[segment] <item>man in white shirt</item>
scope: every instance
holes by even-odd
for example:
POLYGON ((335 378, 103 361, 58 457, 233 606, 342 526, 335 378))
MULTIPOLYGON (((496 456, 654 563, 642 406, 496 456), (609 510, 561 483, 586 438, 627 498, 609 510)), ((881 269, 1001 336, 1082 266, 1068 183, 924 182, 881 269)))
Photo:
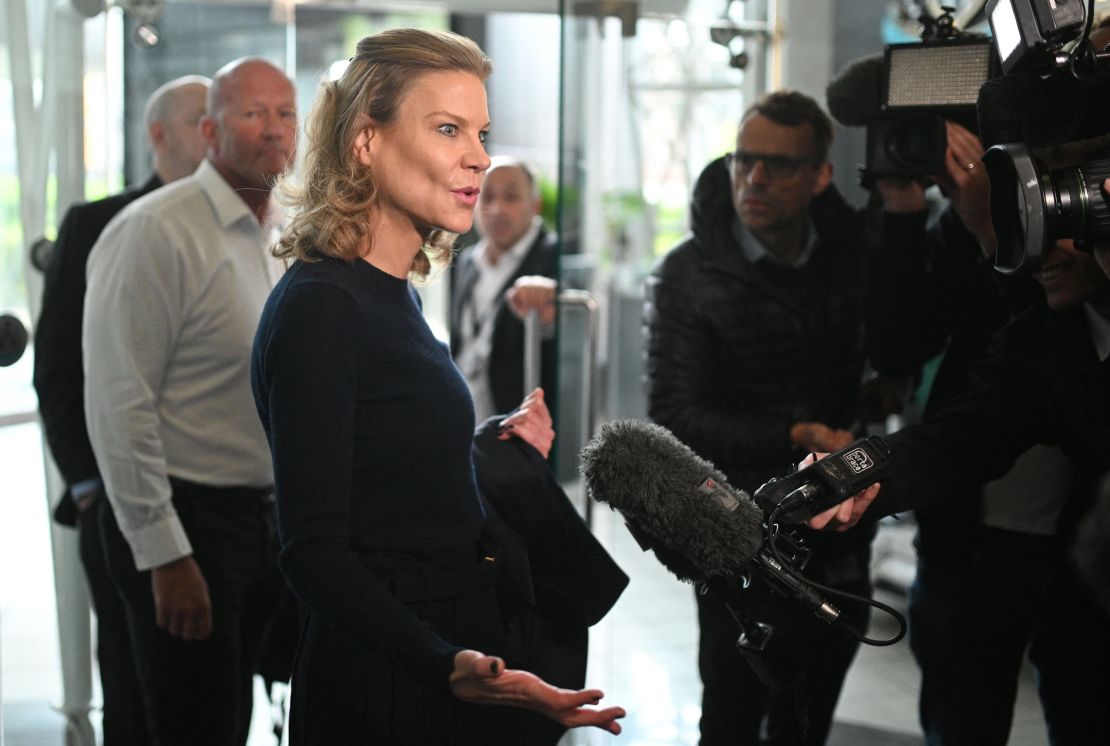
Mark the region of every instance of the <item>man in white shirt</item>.
POLYGON ((167 184, 190 175, 205 156, 206 144, 200 133, 199 120, 205 113, 209 79, 191 75, 171 80, 153 92, 143 112, 152 155, 152 174, 145 183, 97 201, 72 205, 59 229, 43 290, 42 309, 36 326, 34 382, 39 401, 40 418, 53 457, 68 487, 53 514, 59 523, 77 527, 80 556, 97 618, 96 652, 102 692, 102 727, 105 746, 141 745, 150 743, 123 605, 107 570, 101 544, 100 513, 105 509, 102 483, 87 432, 84 407, 81 334, 87 257, 103 229, 126 205, 167 184))
MULTIPOLYGON (((546 230, 539 214, 541 207, 539 184, 533 169, 521 160, 496 156, 483 179, 476 212, 476 226, 481 238, 475 245, 463 251, 456 262, 451 309, 451 353, 470 387, 478 423, 495 414, 508 412, 520 403, 523 392, 524 328, 518 315, 527 311, 527 307, 515 312, 506 301, 506 294, 519 280, 536 285, 536 277, 554 278, 556 274, 556 237, 546 230)), ((542 351, 541 384, 550 398, 554 384, 554 346, 549 334, 542 351)), ((541 318, 549 328, 554 317, 553 294, 549 289, 541 318)))
POLYGON ((118 527, 107 521, 102 524, 110 574, 124 597, 148 722, 157 744, 243 744, 249 731, 253 674, 260 648, 285 591, 276 564, 277 544, 269 451, 253 403, 249 381, 250 350, 261 309, 281 270, 271 255, 270 191, 274 181, 293 164, 296 116, 294 85, 280 69, 259 58, 230 62, 215 75, 201 127, 208 155, 193 175, 131 204, 106 228, 90 257, 83 329, 86 413, 91 441, 118 527))

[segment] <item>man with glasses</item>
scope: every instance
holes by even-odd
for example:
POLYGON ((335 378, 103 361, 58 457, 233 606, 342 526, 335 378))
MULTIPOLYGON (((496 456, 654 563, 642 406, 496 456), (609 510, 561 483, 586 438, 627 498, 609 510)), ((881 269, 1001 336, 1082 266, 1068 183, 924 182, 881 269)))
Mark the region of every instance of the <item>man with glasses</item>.
MULTIPOLYGON (((696 184, 691 205, 692 234, 665 256, 648 280, 646 308, 649 416, 722 470, 734 486, 752 492, 771 477, 782 475, 808 451, 833 451, 853 441, 865 359, 864 332, 866 261, 863 218, 830 185, 832 168, 827 158, 833 131, 829 119, 813 99, 796 92, 774 92, 754 104, 741 119, 735 152, 708 165, 696 184)), ((699 668, 703 684, 701 744, 824 744, 843 680, 858 645, 756 581, 729 600, 697 595, 700 631, 699 668), (764 685, 735 649, 738 627, 720 599, 775 627, 775 645, 783 645, 803 668, 801 683, 776 691, 764 685)), ((869 564, 874 524, 843 533, 806 536, 813 555, 805 571, 813 580, 859 595, 870 595, 869 564)), ((849 623, 866 630, 867 607, 843 604, 849 623)))

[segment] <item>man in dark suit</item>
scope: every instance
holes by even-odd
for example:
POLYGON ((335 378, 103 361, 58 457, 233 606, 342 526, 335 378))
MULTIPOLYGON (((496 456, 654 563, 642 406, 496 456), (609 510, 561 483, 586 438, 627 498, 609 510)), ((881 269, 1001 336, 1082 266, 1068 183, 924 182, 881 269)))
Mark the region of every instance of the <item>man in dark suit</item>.
POLYGON ((529 165, 520 160, 495 157, 482 183, 475 220, 481 240, 462 252, 455 264, 450 329, 452 355, 467 381, 475 402, 476 419, 479 423, 493 414, 508 412, 518 405, 524 393, 524 326, 519 316, 531 306, 539 310, 545 331, 542 349, 541 384, 550 399, 554 391, 555 349, 550 333, 554 319, 554 281, 557 261, 556 238, 545 227, 539 215, 541 204, 538 179, 529 165), (512 309, 506 296, 513 289, 517 301, 512 309))
POLYGON ((106 746, 151 743, 131 655, 123 605, 106 571, 98 527, 98 513, 104 509, 103 486, 85 425, 81 336, 86 279, 85 267, 91 249, 109 221, 129 203, 167 183, 191 174, 204 156, 206 146, 197 124, 205 112, 209 79, 198 76, 187 76, 166 83, 151 95, 143 114, 153 154, 153 173, 143 185, 97 201, 71 206, 60 226, 45 280, 42 308, 35 335, 34 385, 38 395, 41 420, 50 449, 67 487, 55 509, 56 521, 79 528, 79 552, 97 615, 97 651, 103 695, 103 732, 106 746))

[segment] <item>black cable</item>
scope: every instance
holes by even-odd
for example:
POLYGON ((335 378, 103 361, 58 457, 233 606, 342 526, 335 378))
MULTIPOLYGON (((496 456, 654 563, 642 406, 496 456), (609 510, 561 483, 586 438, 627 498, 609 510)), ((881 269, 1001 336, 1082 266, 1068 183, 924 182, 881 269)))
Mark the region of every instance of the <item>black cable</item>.
POLYGON ((777 540, 779 525, 777 519, 782 507, 781 503, 775 507, 767 518, 768 545, 775 559, 781 566, 784 572, 803 584, 839 598, 865 604, 884 612, 893 617, 899 627, 898 631, 892 638, 884 640, 867 637, 865 633, 856 630, 849 625, 843 625, 853 632, 855 637, 862 643, 874 646, 887 646, 896 644, 903 639, 907 630, 906 619, 894 608, 877 600, 850 593, 818 583, 806 577, 793 568, 792 564, 784 560, 777 547, 777 540))

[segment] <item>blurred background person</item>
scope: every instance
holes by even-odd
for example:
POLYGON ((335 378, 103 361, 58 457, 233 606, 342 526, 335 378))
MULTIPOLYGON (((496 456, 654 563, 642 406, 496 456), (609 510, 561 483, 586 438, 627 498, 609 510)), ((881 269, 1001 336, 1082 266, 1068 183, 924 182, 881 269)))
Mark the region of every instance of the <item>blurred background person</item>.
POLYGON ((452 267, 453 276, 450 326, 451 352, 470 389, 478 423, 496 413, 507 413, 519 403, 524 391, 524 315, 533 308, 540 312, 544 340, 541 346, 540 384, 551 408, 555 388, 554 293, 557 264, 557 237, 545 227, 540 212, 542 205, 538 176, 531 166, 517 158, 494 157, 482 181, 475 218, 479 241, 459 254, 452 267))
POLYGON ((43 428, 52 455, 67 487, 55 510, 56 521, 78 528, 79 551, 97 618, 96 650, 103 700, 103 733, 106 746, 150 743, 123 605, 107 572, 100 537, 99 520, 113 517, 103 498, 104 487, 90 442, 85 419, 81 335, 86 284, 86 265, 91 250, 108 222, 127 205, 164 185, 192 174, 205 155, 206 145, 198 123, 205 113, 209 79, 201 76, 185 76, 167 82, 154 91, 145 105, 144 122, 152 153, 152 174, 143 185, 97 201, 72 206, 62 221, 45 278, 42 306, 36 329, 34 381, 43 428))

